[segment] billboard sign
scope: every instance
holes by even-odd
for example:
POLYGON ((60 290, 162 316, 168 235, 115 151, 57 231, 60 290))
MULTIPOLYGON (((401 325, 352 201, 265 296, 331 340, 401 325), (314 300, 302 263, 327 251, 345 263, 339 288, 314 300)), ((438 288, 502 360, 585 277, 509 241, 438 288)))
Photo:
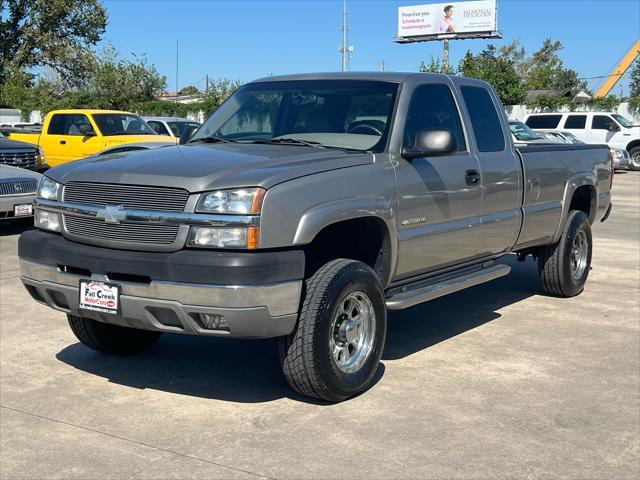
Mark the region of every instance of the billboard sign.
POLYGON ((398 18, 398 38, 420 37, 449 38, 464 37, 469 35, 490 34, 497 31, 497 0, 480 0, 476 1, 458 2, 399 7, 398 18))

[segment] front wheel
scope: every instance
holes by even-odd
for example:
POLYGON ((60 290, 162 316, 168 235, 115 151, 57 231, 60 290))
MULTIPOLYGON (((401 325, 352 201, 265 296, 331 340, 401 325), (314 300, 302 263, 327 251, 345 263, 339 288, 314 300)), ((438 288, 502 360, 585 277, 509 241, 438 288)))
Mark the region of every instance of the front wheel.
POLYGON ((590 271, 592 254, 592 237, 590 225, 586 214, 581 211, 571 211, 568 216, 563 233, 559 241, 555 244, 539 247, 538 269, 544 290, 551 294, 566 297, 576 296, 582 292, 590 271))
POLYGON ((636 147, 631 149, 629 153, 630 157, 630 169, 637 171, 639 171, 640 169, 640 147, 636 147))
POLYGON ((301 394, 329 401, 342 401, 365 390, 371 382, 377 370, 385 343, 387 320, 384 294, 378 278, 370 267, 361 262, 345 259, 338 259, 324 264, 306 283, 306 293, 295 330, 291 335, 281 338, 279 348, 283 372, 290 385, 301 394))

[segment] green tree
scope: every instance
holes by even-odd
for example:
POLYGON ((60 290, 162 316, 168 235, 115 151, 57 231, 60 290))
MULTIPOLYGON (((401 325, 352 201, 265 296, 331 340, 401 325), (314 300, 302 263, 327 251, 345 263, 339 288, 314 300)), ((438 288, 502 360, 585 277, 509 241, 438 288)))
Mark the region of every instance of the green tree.
POLYGON ((451 65, 445 66, 443 62, 438 58, 431 56, 429 64, 427 66, 423 61, 419 67, 419 71, 422 73, 432 73, 453 74, 455 73, 451 65))
POLYGON ((0 85, 4 84, 11 75, 20 75, 35 67, 48 67, 64 80, 74 82, 87 76, 87 66, 91 56, 90 47, 97 44, 105 31, 107 20, 106 10, 99 0, 0 0, 0 85))
POLYGON ((178 94, 181 95, 197 95, 201 93, 199 89, 193 85, 189 85, 179 90, 178 94))
POLYGON ((630 76, 629 108, 632 112, 636 114, 640 114, 640 60, 636 60, 632 68, 630 76))
POLYGON ((144 56, 140 57, 134 56, 134 60, 118 60, 115 53, 112 49, 107 49, 101 56, 97 57, 91 73, 92 80, 86 88, 78 90, 87 92, 87 98, 93 107, 100 108, 129 110, 138 103, 154 100, 166 88, 166 78, 160 75, 154 65, 150 65, 144 56))
POLYGON ((209 83, 208 94, 203 97, 201 101, 197 103, 199 110, 202 110, 205 114, 207 116, 217 109, 219 105, 240 87, 241 83, 239 80, 221 79, 217 79, 215 80, 210 80, 209 83))
POLYGON ((460 73, 465 76, 484 80, 491 84, 497 92, 501 100, 504 105, 511 105, 520 103, 524 100, 525 92, 521 80, 517 74, 514 66, 511 62, 504 58, 496 55, 496 50, 494 46, 490 45, 478 55, 473 55, 469 50, 460 62, 459 69, 460 73))
POLYGON ((579 79, 578 74, 574 70, 565 68, 560 55, 563 46, 560 41, 553 41, 548 38, 543 43, 542 47, 533 53, 531 57, 522 63, 521 74, 527 90, 544 90, 569 89, 576 93, 580 90, 587 90, 586 82, 579 79))

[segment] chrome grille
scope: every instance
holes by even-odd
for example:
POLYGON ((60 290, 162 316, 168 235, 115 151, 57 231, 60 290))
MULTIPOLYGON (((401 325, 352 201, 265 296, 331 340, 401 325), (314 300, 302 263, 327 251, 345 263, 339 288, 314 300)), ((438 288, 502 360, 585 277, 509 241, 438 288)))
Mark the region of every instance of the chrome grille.
POLYGON ((175 240, 180 226, 174 225, 132 224, 131 223, 109 224, 100 219, 87 218, 64 215, 63 217, 65 229, 69 234, 81 236, 121 242, 146 244, 161 245, 171 245, 175 240))
POLYGON ((37 188, 37 181, 32 179, 26 179, 17 178, 13 179, 4 179, 0 180, 0 196, 20 196, 33 195, 37 188))
POLYGON ((22 150, 18 151, 4 151, 0 152, 0 163, 21 168, 30 169, 34 169, 37 163, 37 156, 35 150, 22 150))
POLYGON ((64 202, 103 206, 108 204, 119 205, 126 209, 155 210, 162 211, 183 212, 190 194, 186 190, 168 187, 143 186, 81 182, 69 182, 64 188, 63 198, 64 202))

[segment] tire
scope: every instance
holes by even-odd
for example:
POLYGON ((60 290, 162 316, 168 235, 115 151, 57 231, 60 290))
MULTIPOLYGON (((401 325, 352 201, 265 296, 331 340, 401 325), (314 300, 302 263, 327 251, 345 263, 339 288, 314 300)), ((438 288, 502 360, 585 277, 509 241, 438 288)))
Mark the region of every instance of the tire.
POLYGON ((79 341, 89 348, 105 353, 115 355, 125 355, 138 353, 146 349, 156 342, 162 332, 149 331, 113 325, 87 318, 68 315, 68 321, 71 329, 79 341))
POLYGON ((636 171, 640 171, 640 145, 639 147, 635 147, 630 150, 629 153, 630 157, 630 161, 629 168, 632 170, 636 171))
POLYGON ((280 359, 284 375, 293 389, 304 395, 332 402, 339 402, 364 391, 370 384, 378 368, 386 337, 387 319, 384 293, 378 278, 371 268, 362 262, 345 259, 337 259, 327 263, 305 282, 306 291, 295 330, 288 337, 281 337, 279 344, 280 359))
POLYGON ((586 214, 581 211, 571 211, 568 216, 563 233, 559 241, 552 245, 542 246, 539 251, 538 266, 539 274, 545 291, 553 295, 564 297, 572 297, 581 293, 587 280, 591 266, 592 252, 592 239, 591 228, 586 214), (579 246, 580 250, 579 260, 573 251, 579 246))

